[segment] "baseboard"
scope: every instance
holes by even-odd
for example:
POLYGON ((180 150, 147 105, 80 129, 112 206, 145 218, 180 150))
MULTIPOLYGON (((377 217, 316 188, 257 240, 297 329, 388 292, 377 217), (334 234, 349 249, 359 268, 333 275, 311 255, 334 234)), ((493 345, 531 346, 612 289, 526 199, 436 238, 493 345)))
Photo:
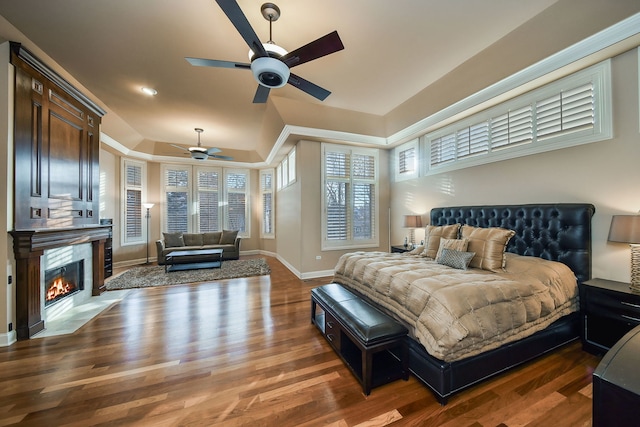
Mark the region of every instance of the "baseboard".
POLYGON ((303 273, 301 277, 300 278, 304 280, 308 279, 312 279, 320 277, 333 277, 334 273, 333 269, 330 270, 318 271, 303 273))
POLYGON ((0 347, 7 347, 17 342, 17 337, 16 332, 15 330, 4 334, 0 334, 0 347))

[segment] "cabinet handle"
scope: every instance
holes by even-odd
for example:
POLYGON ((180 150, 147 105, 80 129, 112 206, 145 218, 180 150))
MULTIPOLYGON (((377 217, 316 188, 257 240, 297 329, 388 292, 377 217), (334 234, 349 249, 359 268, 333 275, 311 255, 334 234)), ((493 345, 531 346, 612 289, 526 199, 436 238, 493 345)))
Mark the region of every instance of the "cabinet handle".
POLYGON ((640 318, 636 318, 631 316, 623 315, 620 316, 626 319, 631 320, 635 322, 640 322, 640 318))
POLYGON ((624 305, 629 306, 635 308, 640 308, 640 306, 639 304, 635 304, 623 301, 621 301, 621 304, 624 305))
POLYGON ((334 325, 333 322, 329 321, 328 320, 327 325, 328 327, 332 329, 334 325))
POLYGON ((333 334, 327 334, 326 336, 328 341, 333 342, 333 334))

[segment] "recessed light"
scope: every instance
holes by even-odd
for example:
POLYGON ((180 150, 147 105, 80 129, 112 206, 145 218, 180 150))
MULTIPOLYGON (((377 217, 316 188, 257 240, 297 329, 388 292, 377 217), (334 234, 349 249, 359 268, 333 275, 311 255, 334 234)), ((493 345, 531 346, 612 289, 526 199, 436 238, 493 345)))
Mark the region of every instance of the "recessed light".
POLYGON ((147 94, 148 95, 153 96, 157 95, 157 91, 155 89, 147 87, 142 87, 141 89, 143 93, 147 94))

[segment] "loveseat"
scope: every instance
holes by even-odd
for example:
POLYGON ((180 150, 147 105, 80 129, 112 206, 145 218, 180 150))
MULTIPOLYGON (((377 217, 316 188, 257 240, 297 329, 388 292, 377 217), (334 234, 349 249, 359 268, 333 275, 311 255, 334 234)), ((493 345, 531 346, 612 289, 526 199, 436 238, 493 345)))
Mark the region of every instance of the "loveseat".
MULTIPOLYGON (((223 249, 222 258, 224 260, 238 259, 240 254, 240 245, 241 239, 238 235, 238 231, 224 230, 220 232, 196 233, 163 233, 163 238, 156 241, 157 251, 157 263, 163 266, 166 262, 166 255, 172 251, 181 250, 214 249, 223 249)), ((192 262, 205 261, 197 256, 194 256, 192 262)))

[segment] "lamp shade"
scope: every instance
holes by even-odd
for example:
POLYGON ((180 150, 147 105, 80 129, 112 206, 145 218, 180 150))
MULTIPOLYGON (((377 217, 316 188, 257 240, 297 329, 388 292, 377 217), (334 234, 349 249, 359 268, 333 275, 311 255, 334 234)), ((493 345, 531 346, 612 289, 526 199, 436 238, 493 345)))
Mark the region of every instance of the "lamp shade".
POLYGON ((422 219, 420 215, 405 215, 404 218, 404 227, 407 228, 418 228, 422 227, 422 219))
POLYGON ((144 203, 143 206, 146 209, 150 209, 155 205, 152 203, 144 203))
POLYGON ((640 215, 613 215, 608 237, 608 241, 635 244, 640 243, 640 215))

